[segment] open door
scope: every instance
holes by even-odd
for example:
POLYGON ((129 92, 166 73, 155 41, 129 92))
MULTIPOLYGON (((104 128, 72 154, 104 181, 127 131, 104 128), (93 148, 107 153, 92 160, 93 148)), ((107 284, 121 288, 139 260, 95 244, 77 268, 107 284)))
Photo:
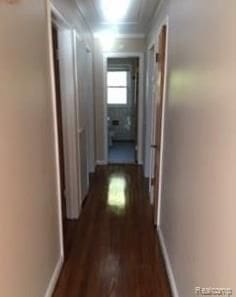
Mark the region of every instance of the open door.
POLYGON ((56 101, 57 114, 58 132, 58 138, 59 144, 58 142, 59 147, 60 175, 62 199, 62 207, 63 221, 66 220, 66 206, 65 187, 66 189, 65 182, 65 169, 64 150, 63 129, 62 103, 61 100, 61 92, 60 71, 60 67, 58 57, 58 53, 59 49, 58 44, 58 34, 56 26, 52 23, 52 31, 53 51, 54 67, 55 79, 56 101))
POLYGON ((81 204, 83 204, 88 193, 89 187, 89 120, 88 93, 90 81, 89 80, 89 71, 88 67, 89 63, 89 54, 83 42, 82 43, 78 36, 74 31, 75 55, 75 63, 76 81, 77 79, 76 88, 76 105, 77 127, 77 155, 79 156, 78 161, 78 166, 80 173, 80 188, 81 204))
POLYGON ((154 190, 154 224, 157 225, 158 221, 159 199, 160 175, 161 148, 162 130, 163 105, 164 101, 164 96, 165 74, 166 50, 166 45, 167 29, 166 25, 163 26, 159 36, 158 44, 157 49, 158 47, 158 51, 156 54, 156 63, 158 63, 157 80, 156 85, 157 83, 156 94, 156 121, 155 126, 156 124, 155 133, 156 134, 155 141, 156 143, 151 146, 155 149, 155 171, 153 180, 154 190))

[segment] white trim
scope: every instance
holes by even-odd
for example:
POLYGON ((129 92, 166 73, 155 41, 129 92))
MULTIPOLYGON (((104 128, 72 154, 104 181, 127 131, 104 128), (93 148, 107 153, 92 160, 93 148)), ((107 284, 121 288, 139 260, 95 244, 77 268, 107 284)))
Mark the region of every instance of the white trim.
MULTIPOLYGON (((124 34, 120 33, 116 33, 118 34, 115 34, 115 38, 120 39, 145 39, 146 35, 141 33, 142 34, 136 33, 126 33, 128 34, 122 33, 124 34)), ((101 32, 94 32, 93 34, 94 38, 101 38, 101 32)))
POLYGON ((164 237, 162 231, 160 227, 158 227, 157 231, 161 247, 164 259, 167 272, 170 284, 173 297, 180 297, 179 293, 178 292, 177 285, 175 277, 171 263, 167 248, 164 237))
POLYGON ((47 297, 51 297, 53 294, 57 284, 58 278, 59 280, 61 269, 62 271, 63 261, 64 261, 63 257, 60 257, 56 265, 55 269, 49 282, 49 285, 44 296, 47 297))
MULTIPOLYGON (((73 29, 70 30, 63 30, 58 32, 59 54, 60 71, 61 83, 61 92, 62 114, 63 130, 64 150, 65 170, 66 192, 66 205, 67 217, 71 219, 78 218, 78 201, 75 201, 75 197, 77 196, 76 186, 77 180, 76 167, 77 169, 77 160, 73 158, 77 153, 76 149, 77 147, 75 139, 77 139, 76 130, 76 126, 75 122, 76 118, 75 113, 75 95, 74 89, 72 97, 68 97, 67 93, 68 85, 68 70, 70 74, 69 80, 75 80, 71 76, 73 70, 73 77, 74 75, 74 59, 73 62, 73 67, 71 67, 71 62, 72 56, 69 57, 69 64, 68 61, 68 53, 73 54, 73 46, 72 42, 73 38, 73 29), (67 64, 70 69, 67 69, 67 64), (71 102, 73 105, 73 107, 71 106, 71 102), (73 103, 71 101, 73 99, 73 103)), ((72 88, 73 87, 69 86, 71 94, 72 92, 72 88)))
POLYGON ((166 48, 165 61, 165 69, 164 84, 163 89, 164 87, 163 94, 162 114, 161 133, 160 156, 160 160, 159 179, 159 187, 158 192, 159 202, 158 204, 157 223, 159 227, 161 223, 161 210, 162 198, 163 178, 163 170, 164 158, 165 138, 165 131, 166 115, 167 87, 168 67, 168 56, 169 50, 168 52, 169 46, 169 17, 167 16, 163 23, 162 22, 161 26, 165 26, 167 27, 166 32, 166 45, 165 50, 166 48))
MULTIPOLYGON (((146 76, 146 88, 145 92, 146 96, 145 100, 146 110, 146 124, 145 129, 146 127, 145 136, 145 165, 144 169, 145 177, 151 179, 151 177, 153 177, 151 173, 151 163, 152 149, 151 149, 153 129, 153 118, 154 120, 153 113, 154 115, 153 108, 154 94, 154 90, 153 79, 155 76, 155 70, 156 66, 155 59, 154 54, 155 56, 155 45, 154 45, 149 49, 147 51, 146 76)), ((149 188, 150 190, 150 185, 149 188)))
POLYGON ((56 168, 57 193, 58 221, 59 229, 60 251, 60 256, 63 263, 64 257, 64 251, 63 226, 62 203, 61 196, 62 198, 61 187, 61 182, 60 165, 59 140, 58 129, 57 116, 56 97, 55 80, 54 67, 53 50, 52 39, 51 14, 51 10, 49 2, 46 2, 47 24, 47 32, 48 36, 47 40, 48 44, 48 55, 50 72, 51 98, 52 107, 53 113, 53 120, 54 140, 54 144, 56 168))
POLYGON ((108 115, 107 104, 107 57, 106 55, 108 54, 103 54, 103 74, 104 80, 103 93, 104 99, 103 97, 104 111, 104 120, 103 124, 104 134, 104 153, 105 159, 103 162, 106 164, 108 164, 108 132, 107 119, 108 115))
MULTIPOLYGON (((88 149, 89 153, 88 156, 89 158, 88 163, 89 173, 94 173, 95 171, 95 107, 94 92, 94 88, 87 88, 89 89, 88 98, 88 119, 92 118, 88 122, 88 149)), ((88 61, 88 79, 89 77, 92 81, 93 79, 93 66, 94 58, 92 52, 87 49, 88 61)))
POLYGON ((51 28, 52 18, 51 19, 52 8, 47 0, 46 4, 47 22, 47 32, 48 36, 47 40, 48 44, 48 53, 50 73, 51 96, 53 113, 54 140, 54 145, 56 160, 56 171, 57 189, 58 223, 59 227, 60 255, 54 271, 51 278, 49 282, 48 288, 46 290, 45 297, 51 297, 55 288, 61 272, 64 261, 64 256, 63 233, 63 227, 62 204, 61 197, 62 195, 61 190, 60 167, 59 152, 59 148, 58 144, 59 142, 57 117, 56 98, 55 80, 54 67, 53 51, 52 38, 52 26, 51 28))
MULTIPOLYGON (((159 36, 161 32, 163 26, 166 25, 167 29, 166 42, 166 52, 165 67, 164 88, 163 99, 163 103, 162 108, 163 106, 162 115, 162 119, 161 128, 162 126, 161 135, 160 160, 160 169, 159 181, 158 198, 159 200, 157 216, 157 223, 158 227, 160 225, 161 217, 161 210, 162 188, 163 169, 164 145, 164 132, 165 128, 166 108, 166 99, 167 81, 168 59, 168 44, 169 36, 168 38, 169 28, 169 16, 167 15, 163 22, 161 22, 156 32, 158 33, 154 34, 154 36, 155 36, 148 46, 147 50, 150 51, 154 44, 155 52, 158 41, 159 36)), ((154 134, 155 136, 156 122, 156 113, 153 107, 152 114, 149 115, 152 121, 152 126, 151 130, 152 138, 152 142, 154 141, 153 136, 154 134)), ((154 186, 151 185, 151 181, 150 181, 149 185, 150 201, 152 205, 154 201, 154 186)), ((153 100, 153 105, 155 105, 156 95, 155 93, 153 100)), ((153 177, 152 174, 152 168, 150 168, 150 174, 149 178, 153 177)), ((152 160, 152 158, 150 158, 150 163, 152 160)), ((148 87, 148 84, 146 84, 146 87, 148 87)), ((149 154, 152 156, 152 153, 149 154)))
POLYGON ((62 26, 63 29, 67 28, 71 28, 71 25, 70 24, 63 15, 50 0, 49 2, 50 11, 56 18, 52 20, 55 21, 56 21, 56 25, 61 26, 62 26))
POLYGON ((83 25, 87 26, 89 30, 91 33, 91 35, 93 31, 92 30, 92 29, 90 25, 90 22, 88 22, 84 14, 81 9, 80 5, 79 5, 78 1, 74 1, 77 7, 77 10, 76 11, 78 14, 82 19, 84 24, 83 25))
POLYGON ((107 62, 108 58, 139 58, 139 87, 138 110, 138 137, 137 141, 138 151, 138 164, 141 165, 143 164, 143 149, 144 143, 143 139, 144 117, 144 60, 144 54, 141 52, 112 52, 108 53, 103 53, 103 67, 104 87, 103 85, 104 91, 104 142, 105 146, 104 150, 105 154, 105 163, 108 164, 108 139, 107 116, 107 86, 106 88, 107 82, 107 62))
POLYGON ((107 162, 103 160, 97 160, 96 163, 97 166, 102 166, 107 165, 107 162))
POLYGON ((154 34, 151 34, 154 36, 150 43, 150 44, 153 43, 155 44, 155 37, 156 33, 155 35, 156 27, 156 20, 159 19, 159 14, 161 10, 162 6, 164 2, 164 0, 160 0, 160 1, 153 15, 149 24, 149 28, 148 28, 147 32, 149 32, 153 33, 154 31, 154 34))
POLYGON ((119 33, 115 36, 118 38, 127 39, 143 39, 147 36, 145 34, 139 33, 126 33, 128 34, 122 33, 124 34, 119 33))
MULTIPOLYGON (((81 41, 80 37, 74 29, 72 33, 73 35, 73 58, 74 84, 75 106, 75 119, 76 125, 75 130, 75 137, 77 141, 76 146, 76 151, 77 157, 75 161, 74 159, 77 169, 78 177, 82 176, 81 175, 81 160, 80 141, 80 135, 83 131, 84 130, 80 128, 79 124, 80 120, 79 107, 79 102, 80 98, 79 93, 79 89, 78 68, 78 64, 77 49, 79 48, 79 44, 81 41)), ((73 207, 79 207, 79 212, 78 217, 80 213, 83 198, 82 195, 82 189, 81 180, 82 179, 78 178, 78 186, 77 191, 79 195, 79 204, 77 199, 76 203, 73 203, 73 207)))
POLYGON ((149 51, 153 49, 154 47, 155 49, 155 44, 156 43, 152 42, 148 45, 148 49, 147 47, 148 51, 149 51))

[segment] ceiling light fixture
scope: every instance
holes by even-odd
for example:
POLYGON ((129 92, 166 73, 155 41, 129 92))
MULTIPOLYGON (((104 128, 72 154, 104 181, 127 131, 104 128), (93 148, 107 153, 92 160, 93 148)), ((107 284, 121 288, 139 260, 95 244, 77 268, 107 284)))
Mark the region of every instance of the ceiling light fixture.
POLYGON ((130 0, 102 0, 102 10, 105 18, 108 22, 112 23, 116 23, 124 18, 128 11, 130 4, 130 0))

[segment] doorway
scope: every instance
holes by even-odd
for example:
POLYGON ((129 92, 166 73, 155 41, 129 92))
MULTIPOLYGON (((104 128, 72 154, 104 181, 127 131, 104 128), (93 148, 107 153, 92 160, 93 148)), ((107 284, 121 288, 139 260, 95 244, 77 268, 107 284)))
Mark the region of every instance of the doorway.
POLYGON ((165 91, 166 77, 167 41, 167 25, 163 25, 161 29, 156 47, 156 57, 157 69, 156 74, 157 74, 155 82, 156 86, 156 102, 155 113, 156 113, 154 126, 155 136, 155 143, 150 146, 154 151, 154 176, 152 179, 152 183, 154 192, 154 225, 157 226, 159 222, 160 206, 161 184, 161 178, 162 168, 161 168, 163 148, 163 139, 164 123, 165 91))
POLYGON ((121 164, 133 164, 137 163, 137 150, 138 128, 138 107, 139 85, 139 59, 135 57, 130 58, 108 58, 107 63, 107 114, 108 156, 108 162, 112 164, 116 163, 121 164))
POLYGON ((60 189, 59 204, 60 208, 59 212, 60 214, 59 218, 61 227, 60 233, 61 249, 61 255, 67 257, 71 247, 72 237, 76 223, 75 220, 79 218, 81 207, 81 196, 80 173, 78 165, 80 161, 80 157, 77 152, 77 148, 79 145, 78 137, 76 133, 78 130, 76 114, 76 87, 74 40, 74 31, 57 10, 52 7, 49 21, 50 31, 50 50, 51 68, 53 95, 54 122, 55 126, 56 141, 58 154, 58 170, 60 173, 60 189))

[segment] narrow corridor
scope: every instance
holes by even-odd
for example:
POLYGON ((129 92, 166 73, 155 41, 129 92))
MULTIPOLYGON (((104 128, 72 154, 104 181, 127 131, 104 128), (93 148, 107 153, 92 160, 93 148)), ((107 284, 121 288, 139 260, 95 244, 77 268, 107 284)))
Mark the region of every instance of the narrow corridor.
POLYGON ((168 282, 156 232, 153 226, 152 210, 144 189, 144 180, 141 167, 132 165, 98 167, 93 184, 79 221, 75 226, 73 241, 55 292, 53 297, 155 297, 171 297, 168 282))

